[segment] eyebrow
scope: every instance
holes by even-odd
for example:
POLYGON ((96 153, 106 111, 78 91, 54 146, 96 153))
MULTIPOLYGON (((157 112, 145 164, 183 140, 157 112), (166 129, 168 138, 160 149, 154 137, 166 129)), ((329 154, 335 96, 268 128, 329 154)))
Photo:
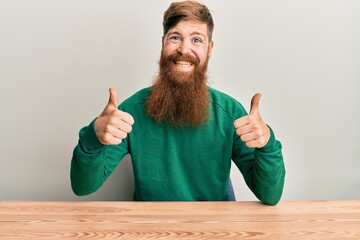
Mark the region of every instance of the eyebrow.
MULTIPOLYGON (((191 33, 190 36, 197 35, 201 36, 206 39, 207 39, 205 34, 202 33, 198 31, 195 31, 191 33)), ((169 35, 174 34, 181 35, 183 34, 181 34, 177 31, 171 32, 173 31, 169 31, 168 34, 169 35)))
POLYGON ((200 32, 196 31, 192 33, 191 32, 191 36, 195 35, 199 35, 205 38, 206 40, 206 35, 200 32))

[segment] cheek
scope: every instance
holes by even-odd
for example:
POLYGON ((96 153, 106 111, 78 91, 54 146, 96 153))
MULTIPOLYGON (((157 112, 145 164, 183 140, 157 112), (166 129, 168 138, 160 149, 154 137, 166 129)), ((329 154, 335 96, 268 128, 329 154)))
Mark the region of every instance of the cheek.
POLYGON ((207 60, 208 56, 208 51, 204 50, 200 50, 202 51, 198 51, 197 54, 198 57, 201 63, 203 63, 207 60))
POLYGON ((167 56, 169 53, 168 48, 164 47, 163 47, 161 52, 163 56, 167 56))
POLYGON ((165 44, 164 46, 163 44, 162 50, 165 54, 169 54, 175 51, 177 51, 175 50, 179 47, 175 44, 165 44))

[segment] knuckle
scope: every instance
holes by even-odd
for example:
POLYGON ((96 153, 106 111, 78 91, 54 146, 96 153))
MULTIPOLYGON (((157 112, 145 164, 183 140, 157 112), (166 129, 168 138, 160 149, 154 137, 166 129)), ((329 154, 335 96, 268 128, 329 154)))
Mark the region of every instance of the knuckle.
POLYGON ((125 139, 127 137, 127 133, 123 132, 120 133, 120 138, 123 139, 125 139))
POLYGON ((259 144, 262 146, 264 146, 266 142, 264 138, 260 138, 259 140, 259 144))
POLYGON ((118 139, 114 140, 114 143, 112 144, 120 144, 122 141, 122 139, 118 139))
POLYGON ((106 142, 108 145, 111 141, 111 137, 110 134, 105 134, 103 138, 104 142, 106 142))
POLYGON ((258 136, 263 136, 263 134, 264 134, 262 129, 260 127, 257 131, 258 136))
POLYGON ((125 132, 126 133, 132 132, 131 131, 131 125, 127 124, 124 124, 121 128, 121 130, 125 132))
POLYGON ((111 130, 111 128, 110 124, 107 124, 104 129, 105 134, 109 133, 111 130))
POLYGON ((107 144, 104 138, 103 137, 99 137, 99 141, 103 144, 105 144, 103 145, 107 144))
POLYGON ((112 115, 109 119, 109 123, 114 125, 118 120, 118 117, 114 115, 112 115))
POLYGON ((238 128, 238 120, 235 120, 234 123, 234 127, 237 128, 238 128))
POLYGON ((124 121, 128 123, 129 125, 133 125, 134 124, 134 120, 132 116, 130 114, 126 113, 123 115, 123 117, 124 121))
POLYGON ((132 127, 133 126, 129 125, 127 131, 128 129, 127 133, 130 133, 132 131, 132 127))

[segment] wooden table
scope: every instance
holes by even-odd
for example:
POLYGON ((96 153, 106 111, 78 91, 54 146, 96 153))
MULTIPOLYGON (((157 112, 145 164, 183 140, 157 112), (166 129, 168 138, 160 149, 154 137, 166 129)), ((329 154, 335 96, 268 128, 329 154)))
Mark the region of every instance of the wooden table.
POLYGON ((268 206, 255 202, 57 202, 35 201, 0 201, 0 239, 17 239, 32 238, 36 239, 57 238, 75 239, 92 238, 149 239, 238 239, 242 238, 251 239, 360 239, 360 199, 351 201, 291 201, 281 202, 276 206, 268 206))

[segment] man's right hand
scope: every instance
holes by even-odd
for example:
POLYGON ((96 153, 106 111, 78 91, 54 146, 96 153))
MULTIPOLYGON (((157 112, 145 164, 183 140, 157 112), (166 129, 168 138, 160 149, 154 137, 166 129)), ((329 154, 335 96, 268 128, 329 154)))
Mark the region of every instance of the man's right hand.
POLYGON ((118 105, 118 98, 116 90, 113 88, 109 88, 110 95, 108 103, 105 108, 101 114, 96 120, 94 124, 95 130, 96 133, 100 142, 105 145, 114 145, 121 144, 122 140, 126 138, 128 133, 132 132, 132 125, 134 124, 134 120, 132 116, 125 112, 118 110, 117 103, 118 105))

